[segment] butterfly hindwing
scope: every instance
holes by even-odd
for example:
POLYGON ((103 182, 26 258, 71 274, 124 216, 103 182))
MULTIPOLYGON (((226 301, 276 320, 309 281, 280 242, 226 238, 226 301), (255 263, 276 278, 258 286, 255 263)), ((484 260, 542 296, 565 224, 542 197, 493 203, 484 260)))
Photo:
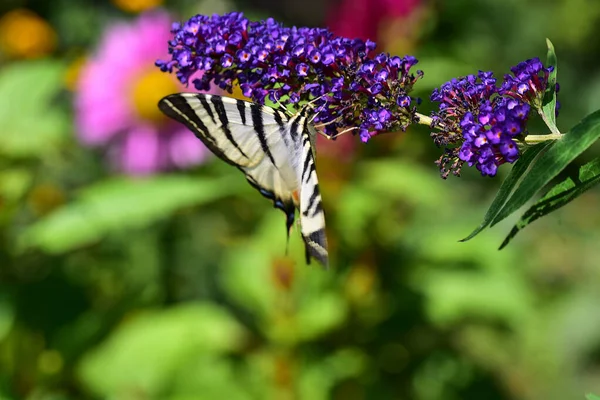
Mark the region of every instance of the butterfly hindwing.
POLYGON ((327 242, 325 230, 325 219, 320 191, 317 177, 314 157, 307 117, 301 112, 298 127, 301 127, 301 131, 298 135, 301 144, 299 161, 296 167, 300 189, 300 200, 299 204, 301 231, 306 247, 307 262, 310 262, 310 257, 314 257, 324 266, 328 267, 328 257, 327 242))

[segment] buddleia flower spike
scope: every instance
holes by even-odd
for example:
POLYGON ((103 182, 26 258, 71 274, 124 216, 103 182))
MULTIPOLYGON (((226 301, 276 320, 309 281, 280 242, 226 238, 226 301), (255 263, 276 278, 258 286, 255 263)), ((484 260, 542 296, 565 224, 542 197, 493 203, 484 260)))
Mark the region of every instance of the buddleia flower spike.
POLYGON ((526 144, 528 135, 527 125, 533 110, 541 114, 542 102, 548 83, 548 77, 553 68, 544 68, 539 59, 535 58, 521 63, 511 69, 512 74, 507 74, 499 86, 492 72, 479 71, 478 75, 471 75, 451 80, 433 91, 430 100, 439 103, 439 109, 432 113, 430 122, 432 130, 431 136, 438 147, 444 147, 445 152, 437 162, 444 180, 449 174, 459 175, 463 165, 474 166, 485 176, 495 176, 499 166, 505 163, 514 163, 520 156, 520 145, 526 144))
POLYGON ((313 101, 318 112, 313 119, 314 124, 323 127, 325 134, 333 138, 350 127, 365 142, 375 135, 387 131, 402 131, 418 120, 415 113, 419 100, 410 97, 413 85, 422 75, 422 71, 410 72, 418 60, 411 56, 401 57, 375 52, 376 45, 373 41, 340 37, 323 28, 285 27, 271 18, 264 21, 251 22, 240 13, 208 16, 198 15, 181 24, 174 24, 172 32, 175 36, 169 43, 170 60, 158 60, 156 64, 162 71, 174 72, 183 84, 192 83, 196 89, 202 90, 213 83, 230 92, 234 85, 239 85, 244 96, 261 105, 268 100, 274 103, 280 102, 298 111, 304 103, 313 101), (202 70, 202 77, 194 77, 202 70))

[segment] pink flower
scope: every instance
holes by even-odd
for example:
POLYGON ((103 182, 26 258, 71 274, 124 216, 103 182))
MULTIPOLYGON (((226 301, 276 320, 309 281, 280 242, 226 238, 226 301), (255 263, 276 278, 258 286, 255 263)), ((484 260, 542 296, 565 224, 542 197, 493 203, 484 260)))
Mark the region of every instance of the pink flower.
POLYGON ((411 16, 421 5, 422 0, 343 0, 329 10, 327 21, 327 26, 338 35, 352 38, 357 37, 364 40, 374 40, 386 47, 388 39, 392 40, 393 38, 382 37, 382 29, 398 20, 402 20, 408 23, 411 16))
POLYGON ((142 175, 173 168, 183 168, 202 162, 209 152, 193 134, 183 126, 167 119, 157 107, 158 100, 168 94, 186 90, 172 75, 160 73, 154 65, 155 60, 166 57, 170 35, 171 19, 167 13, 161 11, 142 15, 132 23, 121 23, 107 28, 96 52, 82 68, 76 89, 75 100, 76 121, 79 139, 86 145, 106 148, 117 168, 129 174, 142 175))

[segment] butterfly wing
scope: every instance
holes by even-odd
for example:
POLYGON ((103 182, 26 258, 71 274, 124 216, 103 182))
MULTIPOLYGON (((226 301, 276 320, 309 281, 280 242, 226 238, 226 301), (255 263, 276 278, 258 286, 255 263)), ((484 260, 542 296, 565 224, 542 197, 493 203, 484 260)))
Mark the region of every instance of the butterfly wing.
POLYGON ((311 132, 306 113, 309 108, 304 108, 289 122, 290 136, 297 139, 296 153, 297 153, 295 168, 299 185, 299 203, 301 232, 306 248, 307 263, 310 263, 310 258, 314 256, 323 266, 328 267, 328 258, 327 241, 325 229, 325 218, 316 170, 311 136, 315 136, 316 132, 311 132))
POLYGON ((289 161, 292 142, 287 127, 287 116, 279 111, 253 103, 226 97, 194 93, 181 93, 167 96, 159 101, 158 105, 161 111, 173 119, 186 125, 213 153, 226 162, 239 168, 246 176, 247 181, 265 197, 273 201, 274 206, 284 211, 288 233, 293 223, 295 211, 292 193, 296 186, 296 175, 289 161))

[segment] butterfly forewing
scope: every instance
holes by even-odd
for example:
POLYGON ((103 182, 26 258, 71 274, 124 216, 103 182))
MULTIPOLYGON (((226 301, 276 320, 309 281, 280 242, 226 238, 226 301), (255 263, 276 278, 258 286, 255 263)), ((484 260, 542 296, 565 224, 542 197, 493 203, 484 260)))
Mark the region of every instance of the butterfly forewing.
MULTIPOLYGON (((159 102, 159 107, 163 113, 187 126, 205 145, 226 162, 241 167, 251 167, 261 162, 266 154, 263 150, 262 142, 257 133, 252 120, 252 108, 260 108, 260 106, 234 99, 193 93, 184 93, 167 96, 159 102)), ((271 115, 271 121, 266 122, 271 125, 275 122, 271 115)))
POLYGON ((182 93, 167 96, 159 102, 159 108, 168 116, 184 124, 216 155, 225 161, 239 168, 246 175, 247 181, 264 196, 272 200, 275 206, 285 211, 288 234, 294 220, 295 206, 300 209, 301 232, 307 248, 307 262, 311 255, 327 266, 327 248, 324 228, 325 223, 318 186, 307 120, 305 116, 306 109, 290 118, 284 113, 262 105, 226 97, 194 93, 182 93))

